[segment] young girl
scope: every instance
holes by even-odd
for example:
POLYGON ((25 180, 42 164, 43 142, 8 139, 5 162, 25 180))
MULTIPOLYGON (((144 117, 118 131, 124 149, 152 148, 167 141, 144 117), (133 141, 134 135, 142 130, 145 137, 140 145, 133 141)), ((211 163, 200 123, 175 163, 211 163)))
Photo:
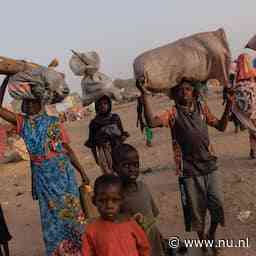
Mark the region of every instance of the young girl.
POLYGON ((0 256, 3 256, 2 249, 1 247, 3 247, 4 253, 5 256, 9 256, 9 250, 8 243, 11 239, 12 238, 8 230, 8 228, 6 224, 3 212, 0 203, 0 256))
POLYGON ((84 146, 90 147, 96 162, 100 167, 104 174, 113 174, 112 165, 112 160, 111 153, 113 148, 123 142, 129 135, 128 133, 124 131, 122 123, 120 118, 118 114, 111 112, 112 106, 111 99, 105 95, 95 102, 96 117, 90 122, 89 129, 89 137, 84 146))
POLYGON ((123 202, 121 206, 121 212, 129 214, 134 215, 136 220, 140 223, 146 232, 152 248, 152 256, 164 256, 164 252, 163 243, 162 237, 155 223, 155 219, 158 215, 159 211, 146 184, 141 181, 137 181, 139 174, 139 156, 137 150, 129 144, 122 144, 115 148, 113 152, 113 159, 114 169, 120 177, 123 183, 124 189, 124 198, 123 202))
POLYGON ((150 247, 146 236, 143 230, 139 227, 135 221, 125 216, 120 215, 120 208, 123 198, 123 192, 122 183, 119 177, 112 175, 102 175, 95 180, 94 193, 93 202, 96 206, 100 214, 100 218, 95 220, 88 224, 83 239, 82 252, 82 256, 150 256, 150 247))

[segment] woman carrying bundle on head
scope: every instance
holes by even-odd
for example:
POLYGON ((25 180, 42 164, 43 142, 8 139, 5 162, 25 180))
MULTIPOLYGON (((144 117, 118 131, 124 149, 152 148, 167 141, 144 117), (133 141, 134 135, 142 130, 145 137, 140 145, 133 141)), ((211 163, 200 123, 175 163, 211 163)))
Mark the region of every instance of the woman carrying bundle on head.
MULTIPOLYGON (((0 117, 16 126, 18 134, 23 138, 30 156, 32 176, 32 198, 39 201, 40 212, 43 235, 46 248, 46 256, 65 255, 80 255, 81 247, 81 236, 84 231, 84 216, 80 206, 79 193, 75 177, 74 167, 78 170, 84 182, 88 184, 89 181, 84 169, 70 146, 68 136, 58 118, 53 116, 48 116, 44 109, 43 103, 39 96, 32 99, 24 99, 22 102, 22 110, 23 114, 16 114, 0 106, 0 117)), ((45 81, 42 74, 42 79, 31 77, 31 80, 27 82, 28 86, 32 86, 38 83, 43 86, 45 81)), ((0 91, 1 99, 1 103, 8 81, 8 76, 4 81, 0 91)), ((14 81, 10 79, 9 86, 14 81)), ((17 82, 15 86, 20 86, 17 82)))
POLYGON ((255 80, 256 74, 255 70, 252 66, 250 55, 246 54, 241 54, 237 60, 237 71, 235 84, 234 88, 235 92, 235 103, 232 112, 236 117, 241 122, 244 127, 248 128, 249 133, 250 151, 250 158, 255 159, 256 157, 256 85, 255 80))

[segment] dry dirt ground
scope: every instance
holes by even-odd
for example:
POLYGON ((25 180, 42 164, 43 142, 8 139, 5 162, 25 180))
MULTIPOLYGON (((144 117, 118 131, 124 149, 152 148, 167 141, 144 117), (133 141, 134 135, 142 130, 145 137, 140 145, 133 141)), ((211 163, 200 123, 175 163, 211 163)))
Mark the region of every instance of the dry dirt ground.
MULTIPOLYGON (((249 238, 250 248, 225 248, 221 254, 231 256, 252 256, 256 254, 256 160, 249 160, 248 155, 249 148, 247 131, 235 135, 231 122, 225 134, 210 128, 211 140, 219 157, 219 171, 222 177, 225 200, 226 222, 226 228, 218 228, 218 238, 235 240, 249 238), (242 211, 250 211, 249 217, 241 221, 238 217, 242 211)), ((184 232, 183 218, 178 187, 177 178, 174 173, 173 158, 169 130, 165 128, 155 130, 153 148, 145 147, 145 140, 140 131, 136 127, 136 102, 114 107, 114 111, 120 114, 126 129, 130 132, 131 137, 127 140, 139 150, 142 170, 150 168, 154 171, 140 177, 148 184, 160 209, 159 226, 165 237, 178 236, 182 238, 197 237, 192 233, 184 232)), ((1 174, 0 184, 1 188, 0 201, 4 210, 10 231, 13 237, 10 243, 11 256, 38 256, 45 255, 40 224, 38 204, 31 197, 31 182, 29 162, 20 162, 22 163, 0 166, 1 174)), ((74 122, 66 125, 72 141, 72 145, 86 169, 92 181, 100 174, 100 170, 95 164, 90 153, 83 145, 88 135, 88 124, 92 116, 85 120, 74 122)), ((220 97, 216 92, 211 92, 209 99, 209 104, 213 113, 220 117, 223 109, 220 97)), ((170 105, 166 98, 155 97, 153 101, 156 109, 165 109, 170 105)), ((192 248, 187 255, 201 255, 200 251, 192 248)))

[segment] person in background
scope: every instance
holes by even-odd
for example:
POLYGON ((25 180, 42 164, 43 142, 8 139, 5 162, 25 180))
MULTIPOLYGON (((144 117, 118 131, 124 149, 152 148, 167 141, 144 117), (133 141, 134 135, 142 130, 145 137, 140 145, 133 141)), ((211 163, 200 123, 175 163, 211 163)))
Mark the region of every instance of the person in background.
POLYGON ((89 138, 84 144, 91 149, 93 155, 96 162, 100 167, 104 174, 113 174, 112 163, 112 152, 113 148, 126 140, 129 136, 128 132, 124 131, 122 123, 120 118, 118 114, 112 112, 112 103, 110 97, 105 95, 98 99, 95 103, 96 117, 90 122, 89 127, 89 138))
POLYGON ((152 147, 153 132, 153 131, 150 127, 146 126, 145 129, 146 144, 148 147, 152 147))
POLYGON ((208 95, 208 86, 207 82, 198 82, 194 84, 195 92, 196 97, 201 101, 203 101, 207 99, 208 95))
POLYGON ((102 175, 95 180, 93 202, 97 208, 100 215, 98 219, 94 220, 86 226, 86 230, 83 237, 82 255, 85 256, 151 256, 150 251, 150 245, 144 232, 135 221, 128 216, 120 214, 120 208, 123 201, 123 187, 121 179, 117 176, 107 174, 109 175, 102 175))
POLYGON ((256 159, 256 132, 255 134, 256 120, 255 116, 256 114, 256 85, 255 81, 256 73, 255 69, 252 66, 251 59, 250 55, 246 54, 240 54, 237 60, 237 72, 235 82, 236 102, 235 109, 234 107, 233 112, 239 120, 248 130, 249 134, 250 152, 249 154, 251 159, 256 159), (238 111, 237 105, 240 105, 238 111))
MULTIPOLYGON (((228 97, 228 91, 230 90, 234 90, 235 84, 235 74, 233 73, 232 72, 229 76, 229 86, 224 86, 223 89, 223 103, 221 104, 225 105, 227 101, 228 97)), ((235 129, 235 133, 238 133, 240 129, 240 131, 244 131, 246 129, 240 121, 232 111, 230 112, 229 121, 233 122, 235 129)))

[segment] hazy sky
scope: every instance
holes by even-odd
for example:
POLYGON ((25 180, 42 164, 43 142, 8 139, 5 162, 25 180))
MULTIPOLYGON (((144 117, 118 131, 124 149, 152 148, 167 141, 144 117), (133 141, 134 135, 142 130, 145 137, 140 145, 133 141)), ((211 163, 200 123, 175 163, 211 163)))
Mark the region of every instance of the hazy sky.
POLYGON ((125 1, 121 0, 95 1, 79 0, 70 1, 64 0, 45 0, 41 1, 35 0, 1 1, 1 13, 0 17, 1 31, 1 50, 0 55, 10 57, 29 60, 46 65, 56 56, 62 63, 58 69, 65 72, 71 89, 75 91, 80 90, 80 78, 74 77, 68 66, 68 62, 71 55, 70 49, 81 51, 97 50, 102 59, 102 71, 114 77, 127 78, 132 77, 132 64, 135 57, 143 51, 175 40, 194 33, 217 29, 222 26, 226 31, 232 52, 234 56, 243 51, 243 47, 250 37, 256 33, 255 18, 256 2, 252 0, 248 1, 242 0, 193 0, 129 0, 125 1))

